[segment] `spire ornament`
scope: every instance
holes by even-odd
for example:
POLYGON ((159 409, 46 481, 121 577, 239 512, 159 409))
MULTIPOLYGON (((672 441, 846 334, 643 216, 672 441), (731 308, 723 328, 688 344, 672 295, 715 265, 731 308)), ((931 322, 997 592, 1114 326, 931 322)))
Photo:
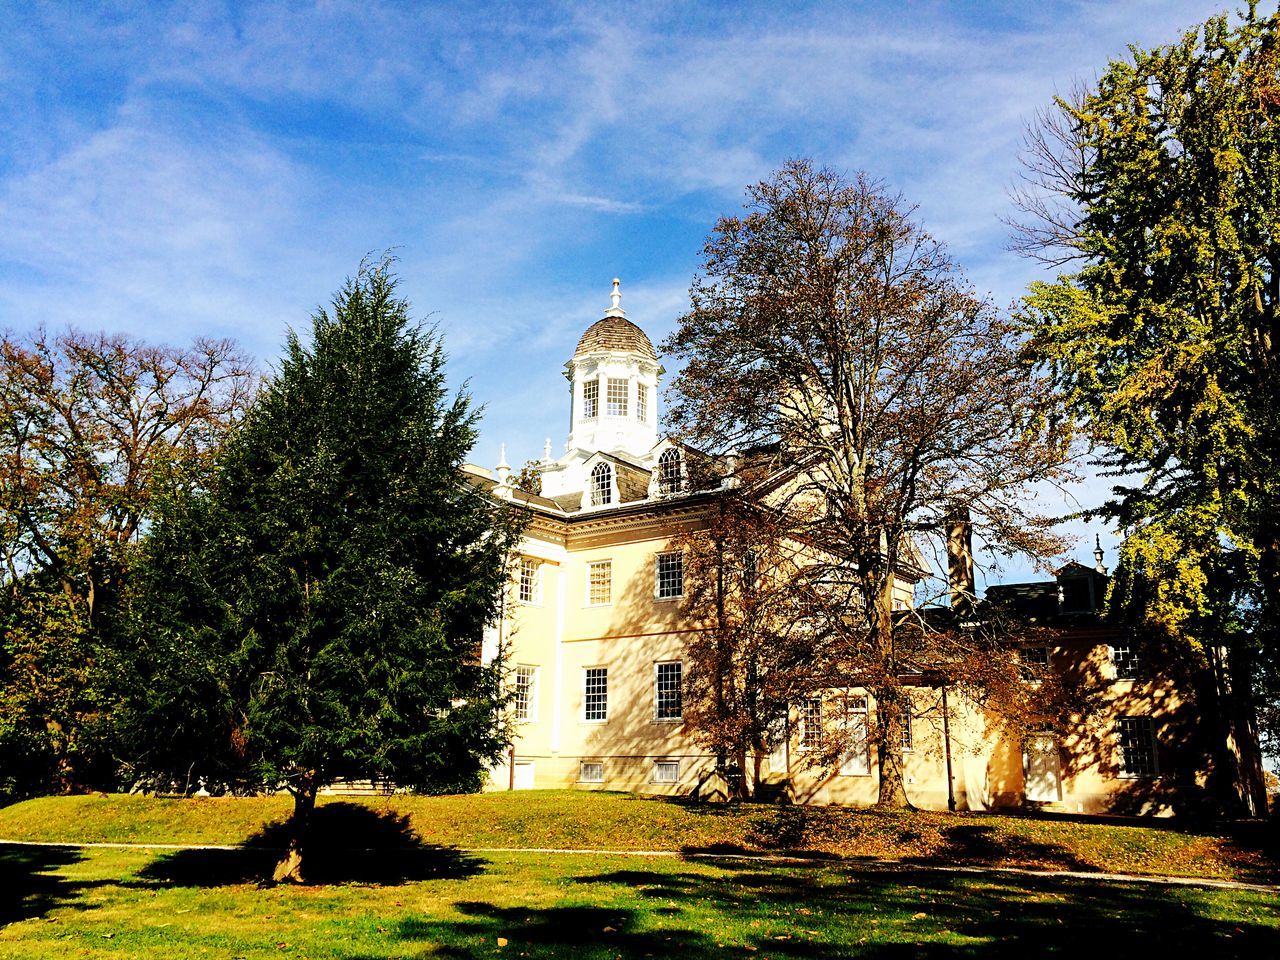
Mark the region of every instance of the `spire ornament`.
POLYGON ((611 306, 605 313, 605 317, 618 317, 625 318, 625 313, 620 306, 621 296, 620 289, 620 279, 615 277, 612 282, 612 291, 610 295, 611 302, 611 306))

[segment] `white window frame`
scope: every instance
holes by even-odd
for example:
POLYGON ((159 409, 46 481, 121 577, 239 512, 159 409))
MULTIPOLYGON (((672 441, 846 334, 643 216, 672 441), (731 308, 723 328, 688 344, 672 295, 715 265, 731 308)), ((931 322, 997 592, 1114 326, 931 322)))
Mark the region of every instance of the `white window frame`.
POLYGON ((644 423, 648 423, 648 386, 643 383, 637 383, 636 404, 636 418, 638 422, 644 423))
POLYGON ((628 418, 630 381, 625 378, 607 377, 605 381, 605 415, 610 418, 623 419, 628 418))
POLYGON ((588 499, 591 506, 608 506, 613 504, 616 499, 615 482, 616 472, 612 465, 601 460, 592 469, 589 475, 588 492, 588 499))
POLYGON ((824 739, 823 720, 823 705, 821 696, 813 696, 800 699, 798 706, 798 718, 797 727, 798 731, 797 746, 798 751, 805 752, 821 749, 824 739), (816 722, 817 734, 816 741, 812 734, 812 725, 816 722))
POLYGON ((657 661, 654 665, 654 722, 678 723, 683 721, 683 663, 680 659, 670 661, 657 661), (676 683, 675 692, 676 704, 679 708, 676 713, 664 715, 662 710, 663 704, 663 667, 667 668, 676 667, 676 683))
POLYGON ((583 419, 596 419, 599 414, 599 379, 592 379, 583 382, 583 419))
POLYGON ((517 590, 517 599, 521 604, 533 606, 542 606, 542 564, 534 558, 522 557, 520 561, 517 590), (526 584, 528 588, 528 598, 526 598, 526 584))
POLYGON ((913 712, 909 703, 904 708, 902 715, 901 740, 901 748, 903 753, 910 753, 914 752, 914 743, 913 712))
POLYGON ((666 551, 655 554, 654 575, 654 598, 659 601, 673 601, 683 599, 684 595, 684 582, 683 551, 666 551), (663 561, 669 562, 674 558, 676 574, 675 582, 678 587, 678 592, 664 593, 663 574, 663 561))
POLYGON ((518 664, 516 668, 515 679, 515 696, 513 700, 515 719, 521 722, 536 722, 538 713, 538 691, 539 669, 538 665, 518 664), (525 706, 523 716, 520 707, 520 693, 522 689, 526 689, 525 706), (521 681, 522 675, 528 676, 529 680, 527 687, 522 688, 521 681))
POLYGON ((604 764, 603 760, 580 760, 579 769, 578 782, 583 783, 604 784, 604 764), (595 768, 598 772, 598 776, 594 777, 589 777, 586 775, 588 766, 595 768))
POLYGON ((865 696, 848 697, 845 705, 844 734, 852 739, 852 744, 841 758, 838 775, 846 777, 868 777, 872 775, 870 749, 868 700, 865 696))
POLYGON ((1160 776, 1158 742, 1154 719, 1149 715, 1130 715, 1116 718, 1115 730, 1117 767, 1119 778, 1129 780, 1149 780, 1160 776), (1125 721, 1136 721, 1140 723, 1149 741, 1151 762, 1149 772, 1137 772, 1126 769, 1125 746, 1125 734, 1121 729, 1125 721))
POLYGON ((1135 644, 1131 641, 1118 645, 1109 645, 1108 650, 1113 676, 1116 681, 1136 681, 1140 679, 1143 665, 1141 659, 1137 654, 1135 644), (1117 655, 1120 650, 1125 651, 1123 659, 1129 666, 1125 669, 1133 671, 1125 675, 1121 675, 1121 657, 1117 655))
POLYGON ((685 487, 684 466, 684 456, 677 447, 670 447, 659 456, 657 467, 657 488, 659 493, 663 495, 671 495, 681 492, 685 487), (674 464, 674 477, 670 476, 671 472, 674 464))
POLYGON ((651 782, 655 784, 662 784, 671 785, 680 783, 680 760, 663 759, 654 761, 651 777, 651 782), (670 771, 670 776, 660 776, 660 771, 670 771))
POLYGON ((608 558, 588 562, 585 567, 585 598, 584 607, 606 607, 612 605, 612 559, 608 558), (593 600, 593 571, 597 568, 602 568, 608 573, 605 591, 607 598, 603 600, 593 600))
POLYGON ((608 721, 609 707, 609 699, 608 668, 607 664, 583 667, 583 705, 581 718, 583 723, 604 723, 608 721), (589 685, 595 672, 600 673, 603 684, 597 692, 603 695, 603 715, 598 717, 589 716, 590 695, 591 690, 589 685))

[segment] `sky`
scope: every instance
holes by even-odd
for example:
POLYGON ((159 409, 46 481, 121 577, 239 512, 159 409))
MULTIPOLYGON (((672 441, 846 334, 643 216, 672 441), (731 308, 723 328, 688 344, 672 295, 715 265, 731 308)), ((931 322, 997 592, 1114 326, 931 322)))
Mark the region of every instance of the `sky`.
MULTIPOLYGON (((656 344, 674 328, 715 218, 741 210, 745 189, 791 158, 804 157, 845 172, 866 171, 905 195, 928 230, 946 243, 977 289, 1009 306, 1043 270, 1008 250, 1009 189, 1017 182, 1019 141, 1037 111, 1078 81, 1088 82, 1129 47, 1165 44, 1221 9, 1205 2, 1124 2, 566 3, 40 3, 0 0, 0 326, 19 333, 41 325, 122 332, 177 345, 203 335, 235 338, 269 370, 289 328, 302 329, 367 254, 394 249, 403 291, 421 320, 438 325, 450 357, 449 372, 486 409, 474 461, 492 466, 503 442, 513 466, 541 455, 546 436, 561 451, 569 417, 563 368, 581 333, 609 304, 610 280, 621 277, 624 308, 656 344)), ((1105 484, 1095 478, 1046 503, 1059 512, 1096 502, 1105 484)), ((1081 538, 1073 553, 1088 563, 1095 531, 1114 558, 1114 533, 1075 521, 1064 529, 1081 538)), ((1016 560, 992 579, 1025 579, 1031 569, 1016 560)))

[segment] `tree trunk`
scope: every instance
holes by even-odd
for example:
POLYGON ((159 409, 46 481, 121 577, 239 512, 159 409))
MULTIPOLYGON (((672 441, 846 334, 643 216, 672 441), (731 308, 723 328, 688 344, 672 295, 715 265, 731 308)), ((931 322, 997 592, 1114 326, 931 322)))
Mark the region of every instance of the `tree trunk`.
POLYGON ((875 706, 877 722, 877 749, 879 784, 877 806, 898 809, 913 809, 905 790, 902 750, 902 707, 899 688, 885 687, 875 691, 875 706))
POLYGON ((273 882, 305 883, 306 852, 318 786, 318 777, 312 772, 303 777, 297 787, 291 790, 295 806, 287 826, 288 846, 273 870, 273 882))

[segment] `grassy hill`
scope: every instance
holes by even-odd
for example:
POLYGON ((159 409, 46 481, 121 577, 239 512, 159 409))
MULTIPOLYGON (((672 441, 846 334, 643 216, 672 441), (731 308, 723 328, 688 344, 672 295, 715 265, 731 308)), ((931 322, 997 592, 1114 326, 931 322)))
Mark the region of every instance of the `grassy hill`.
MULTIPOLYGON (((454 797, 324 798, 316 815, 319 840, 340 847, 380 846, 399 837, 445 847, 800 853, 932 863, 1030 867, 1273 882, 1280 881, 1280 851, 1270 824, 1246 824, 1194 831, 1168 821, 1102 821, 1077 818, 862 810, 752 805, 705 805, 616 793, 531 791, 454 797)), ((168 844, 272 844, 272 827, 288 814, 292 802, 286 797, 173 799, 118 795, 37 798, 0 809, 0 839, 62 843, 113 842, 168 844)))

